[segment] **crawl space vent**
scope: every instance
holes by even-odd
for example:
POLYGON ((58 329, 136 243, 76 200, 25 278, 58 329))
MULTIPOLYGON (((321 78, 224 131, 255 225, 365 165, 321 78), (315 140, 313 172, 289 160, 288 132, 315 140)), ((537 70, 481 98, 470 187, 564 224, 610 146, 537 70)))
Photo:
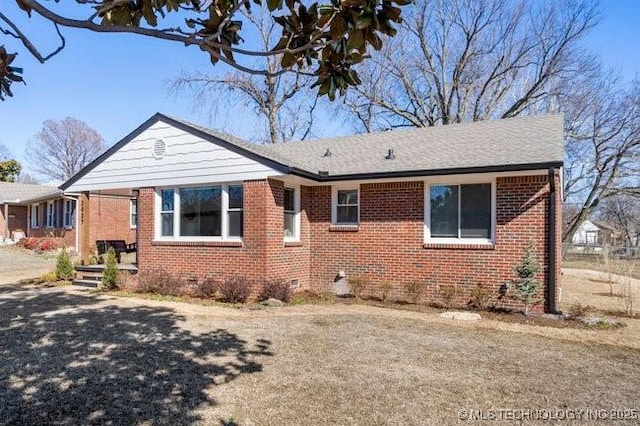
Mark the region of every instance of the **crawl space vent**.
POLYGON ((160 159, 161 158, 165 155, 166 149, 166 145, 164 141, 162 140, 156 140, 153 146, 153 155, 156 159, 160 159))

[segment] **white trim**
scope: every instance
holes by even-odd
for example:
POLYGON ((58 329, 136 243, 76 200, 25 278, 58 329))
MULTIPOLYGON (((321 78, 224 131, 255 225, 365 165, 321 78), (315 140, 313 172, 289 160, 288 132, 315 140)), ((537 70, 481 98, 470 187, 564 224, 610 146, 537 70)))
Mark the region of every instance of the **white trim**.
MULTIPOLYGON (((458 175, 454 176, 439 176, 425 181, 424 186, 424 244, 450 244, 467 245, 490 244, 495 244, 496 238, 497 217, 496 208, 497 193, 495 176, 490 178, 486 175, 476 175, 472 176, 464 175, 458 175), (487 183, 491 184, 491 236, 489 239, 483 238, 448 238, 436 237, 432 238, 430 234, 430 191, 431 185, 449 185, 472 184, 474 183, 478 184, 487 183)), ((460 207, 458 207, 458 214, 460 214, 460 207)), ((457 201, 460 203, 460 196, 457 201)), ((460 228, 460 222, 457 227, 460 228)))
MULTIPOLYGON (((285 242, 300 242, 301 228, 300 230, 301 222, 300 217, 301 205, 301 201, 300 186, 294 185, 285 185, 285 189, 292 189, 294 193, 294 236, 284 236, 283 238, 285 242)), ((283 209, 283 226, 284 224, 284 207, 283 209)), ((284 231, 284 225, 283 227, 283 233, 284 231)))
POLYGON ((332 185, 332 194, 331 207, 332 211, 331 220, 332 225, 339 226, 350 226, 359 225, 360 221, 360 185, 357 183, 346 183, 339 185, 332 185), (357 191, 357 199, 358 215, 357 222, 347 222, 337 223, 337 211, 338 191, 340 190, 353 190, 357 191))
POLYGON ((132 198, 130 199, 129 200, 130 211, 129 218, 130 224, 130 229, 137 229, 138 211, 137 204, 137 200, 136 198, 132 198), (135 212, 136 216, 136 220, 135 224, 132 220, 133 212, 133 207, 135 201, 136 206, 136 210, 135 212))
MULTIPOLYGON (((243 186, 242 182, 232 182, 221 184, 207 184, 164 187, 155 187, 154 232, 154 241, 164 242, 171 241, 198 242, 225 241, 226 242, 242 242, 242 237, 229 236, 228 223, 228 186, 243 186), (192 189, 213 187, 217 186, 221 187, 221 236, 180 236, 180 189, 192 189), (174 203, 173 208, 173 236, 161 236, 162 228, 161 213, 162 201, 161 194, 162 190, 173 190, 174 203)), ((243 207, 242 212, 244 209, 244 192, 243 195, 243 207)))

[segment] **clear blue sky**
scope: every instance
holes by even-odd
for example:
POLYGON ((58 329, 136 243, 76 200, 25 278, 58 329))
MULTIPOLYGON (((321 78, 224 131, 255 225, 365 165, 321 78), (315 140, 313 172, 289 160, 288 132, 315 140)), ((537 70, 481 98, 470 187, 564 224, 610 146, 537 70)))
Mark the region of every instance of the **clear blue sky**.
MULTIPOLYGON (((187 99, 177 99, 167 94, 166 81, 177 76, 182 69, 206 69, 221 73, 227 71, 223 65, 216 66, 213 70, 206 55, 195 48, 186 48, 181 45, 133 36, 112 34, 96 34, 80 30, 62 29, 67 39, 66 49, 44 65, 40 64, 11 39, 1 36, 0 42, 21 53, 16 61, 25 68, 26 87, 14 85, 15 98, 0 103, 0 141, 10 148, 19 160, 24 162, 23 153, 26 144, 39 130, 43 121, 50 118, 59 119, 70 116, 82 119, 101 133, 109 145, 113 144, 157 111, 209 125, 207 114, 194 114, 192 103, 187 99)), ((587 47, 600 57, 605 66, 620 71, 626 83, 640 76, 640 0, 604 0, 604 19, 586 40, 587 47)), ((44 51, 55 47, 56 37, 54 30, 48 23, 39 21, 30 31, 44 51)), ((232 117, 226 122, 228 131, 241 134, 248 128, 245 116, 232 117)), ((346 131, 342 122, 333 123, 324 116, 323 128, 328 129, 328 134, 336 134, 346 131)), ((2 11, 14 17, 19 16, 11 5, 2 11)), ((215 123, 220 127, 226 123, 215 123)))

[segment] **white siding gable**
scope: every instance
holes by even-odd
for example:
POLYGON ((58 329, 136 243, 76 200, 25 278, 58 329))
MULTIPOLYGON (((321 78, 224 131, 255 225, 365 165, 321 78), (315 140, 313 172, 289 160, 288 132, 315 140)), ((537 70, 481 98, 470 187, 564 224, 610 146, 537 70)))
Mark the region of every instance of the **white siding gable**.
POLYGON ((67 192, 186 185, 241 181, 282 175, 282 173, 256 161, 168 124, 162 121, 158 121, 133 139, 118 149, 66 189, 67 192), (160 140, 164 142, 165 148, 163 155, 154 155, 154 145, 160 140))

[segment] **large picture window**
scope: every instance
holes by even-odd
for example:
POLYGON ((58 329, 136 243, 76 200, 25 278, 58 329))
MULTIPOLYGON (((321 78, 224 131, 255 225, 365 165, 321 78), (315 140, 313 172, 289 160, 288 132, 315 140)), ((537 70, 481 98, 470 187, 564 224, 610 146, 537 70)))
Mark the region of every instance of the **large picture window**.
POLYGON ((216 185, 203 187, 187 187, 162 189, 157 192, 158 213, 156 223, 158 237, 162 239, 183 239, 187 240, 200 239, 215 239, 238 238, 242 236, 243 230, 243 190, 242 185, 216 185))
POLYGON ((428 187, 428 237, 434 239, 483 240, 491 240, 493 233, 493 200, 491 183, 471 183, 467 184, 433 184, 428 187))

